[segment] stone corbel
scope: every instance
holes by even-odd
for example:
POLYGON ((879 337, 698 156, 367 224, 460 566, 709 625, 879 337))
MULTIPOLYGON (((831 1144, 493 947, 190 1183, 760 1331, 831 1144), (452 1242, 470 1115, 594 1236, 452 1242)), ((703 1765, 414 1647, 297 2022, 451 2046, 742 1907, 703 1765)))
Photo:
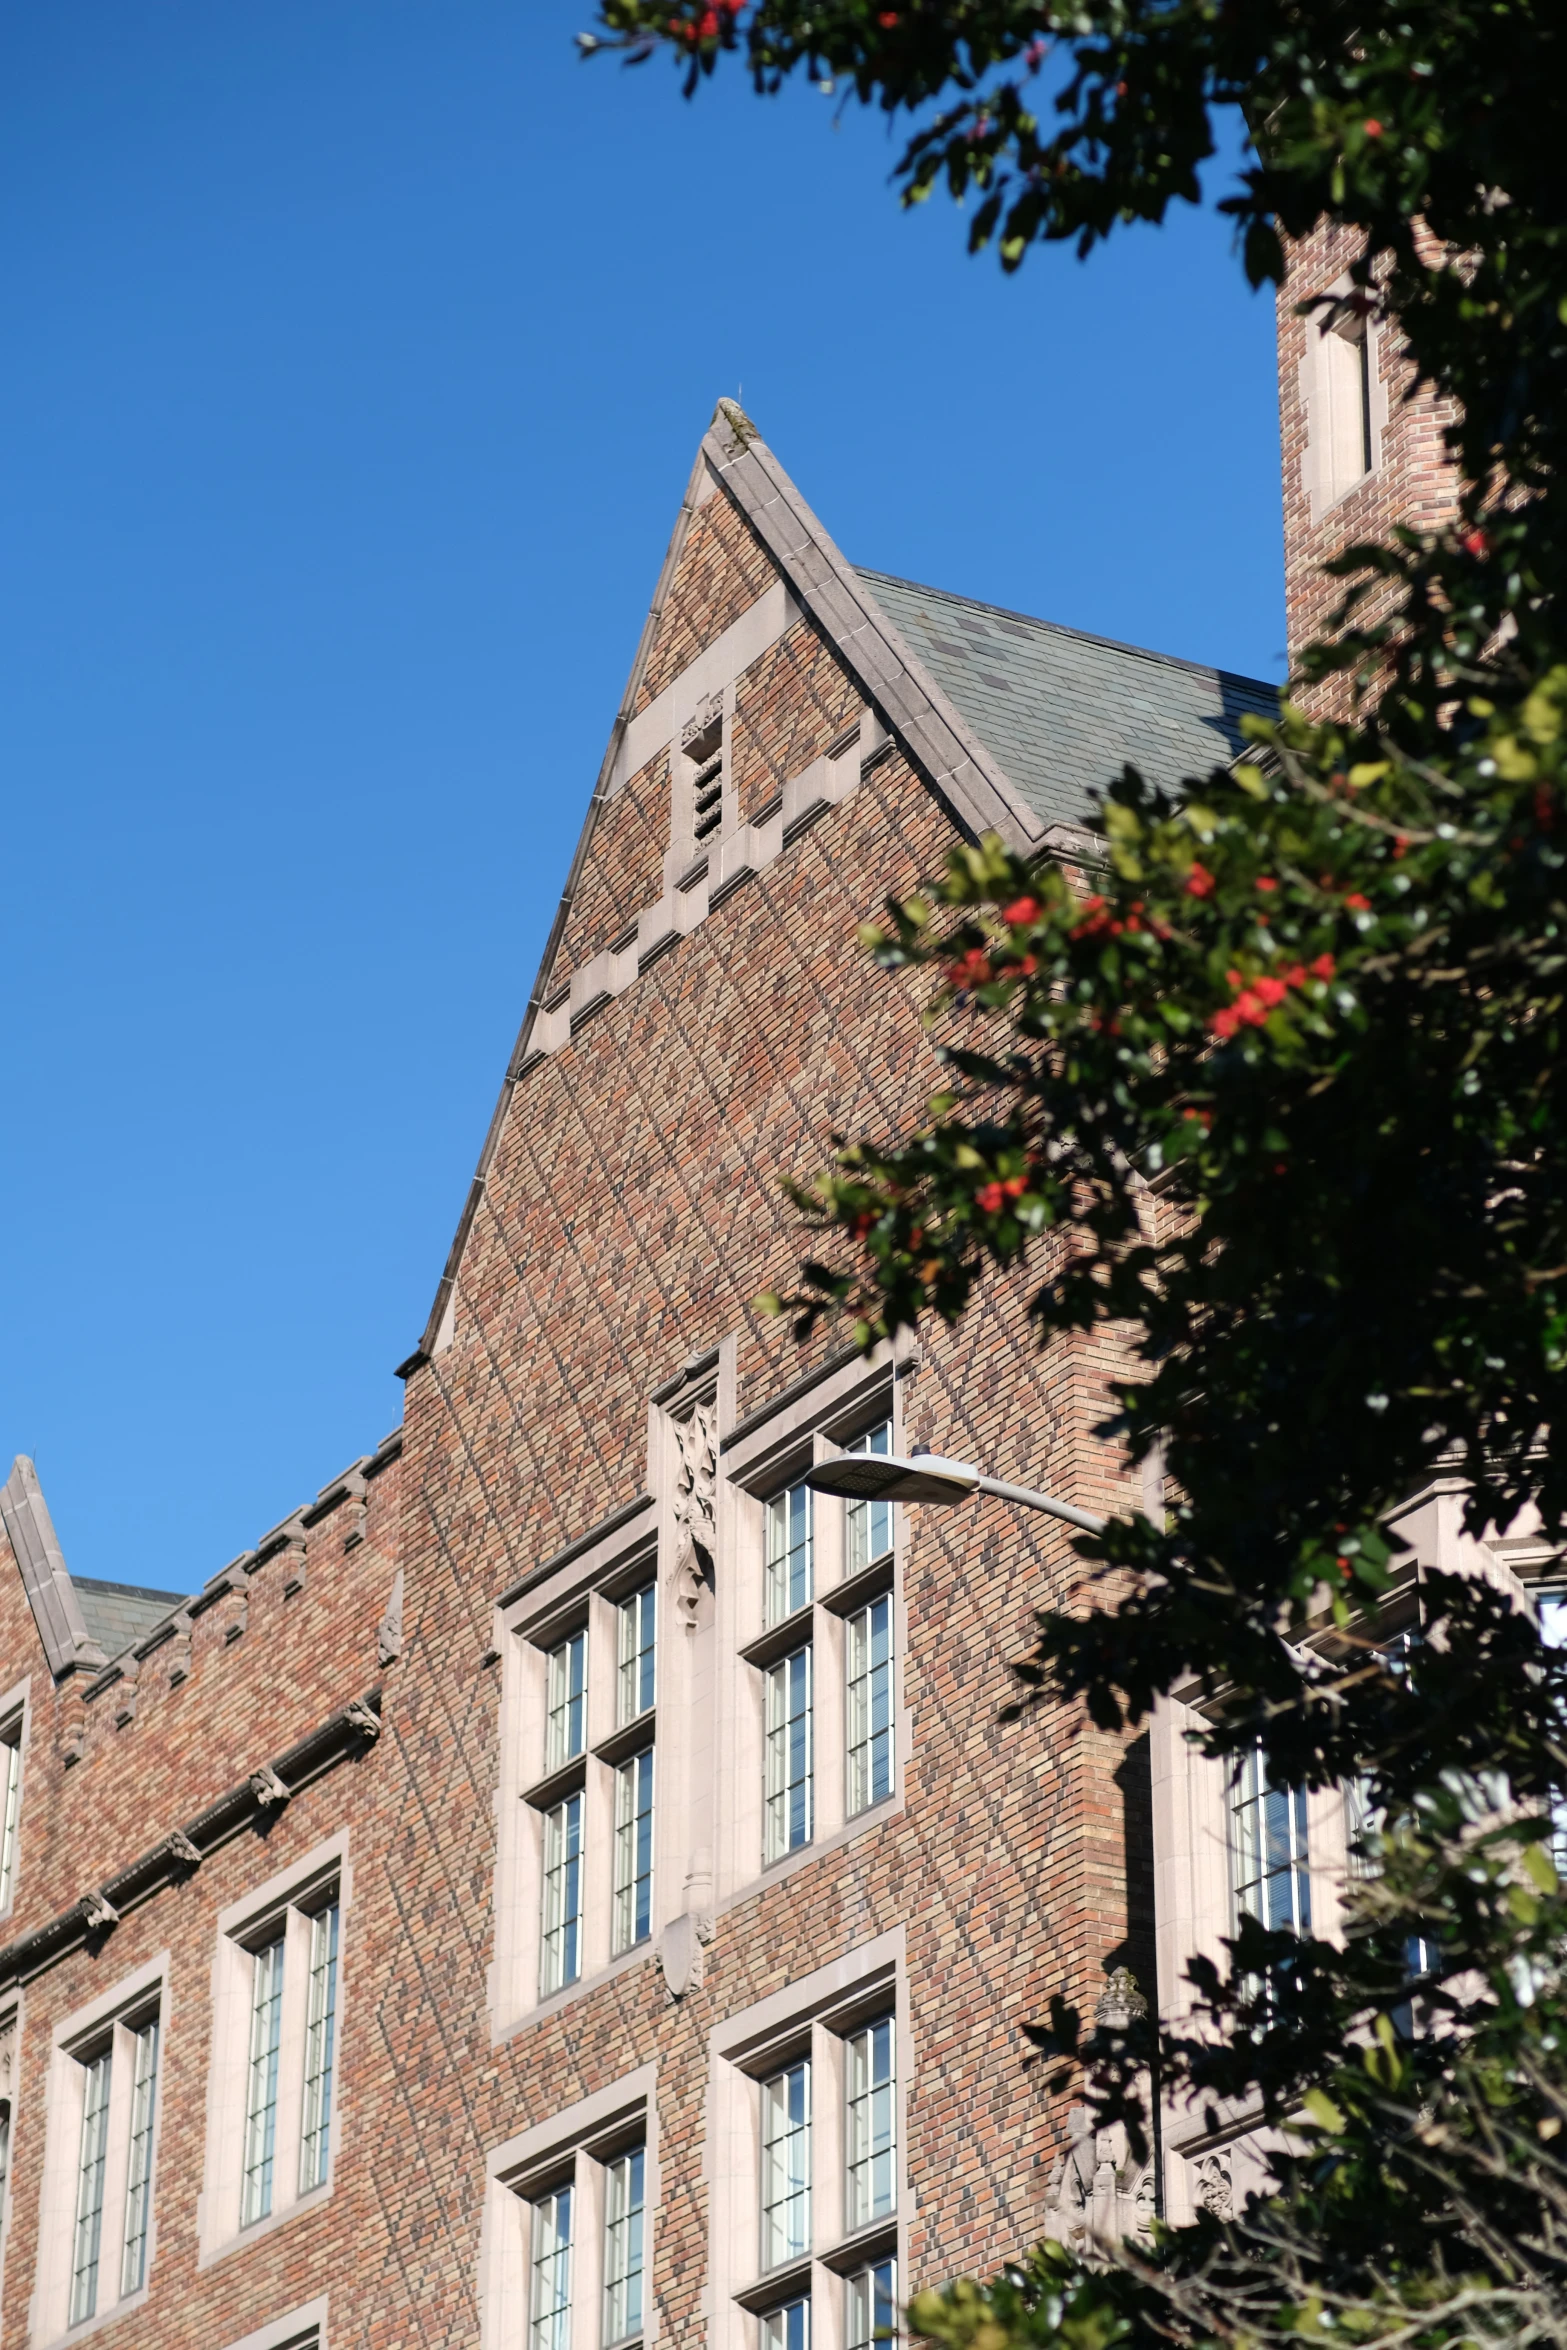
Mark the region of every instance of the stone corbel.
POLYGON ((203 1857, 199 1848, 184 1831, 175 1828, 163 1839, 161 1848, 171 1863, 193 1868, 200 1866, 203 1857))
POLYGON ((167 1685, 171 1690, 179 1686, 191 1673, 193 1619, 182 1609, 173 1619, 173 1629, 167 1643, 167 1685))
POLYGON ((132 1655, 121 1663, 118 1682, 114 1686, 113 1707, 113 1719, 116 1728, 125 1728, 133 1721, 136 1713, 139 1672, 139 1661, 132 1655))
POLYGON ((259 1808, 264 1812, 282 1808, 291 1798, 291 1792, 271 1765, 265 1765, 250 1775, 249 1786, 259 1808))
POLYGON ((293 1596, 305 1586, 308 1543, 304 1530, 297 1528, 289 1533, 287 1540, 278 1554, 284 1571, 282 1589, 285 1597, 293 1596))
POLYGON ((106 1933, 120 1922, 120 1913, 101 1890, 94 1889, 87 1892, 80 1899, 79 1906, 89 1934, 106 1933))
POLYGON ((379 1737, 382 1725, 379 1715, 364 1700, 354 1699, 345 1709, 345 1720, 368 1743, 372 1743, 379 1737))

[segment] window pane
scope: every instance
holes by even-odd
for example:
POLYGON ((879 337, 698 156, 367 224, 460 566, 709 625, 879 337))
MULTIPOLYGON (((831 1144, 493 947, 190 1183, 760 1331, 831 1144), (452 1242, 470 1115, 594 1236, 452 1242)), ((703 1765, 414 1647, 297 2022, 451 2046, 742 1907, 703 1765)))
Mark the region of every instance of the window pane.
POLYGON ((586 1630, 569 1637, 550 1653, 548 1660, 546 1747, 546 1772, 558 1768, 583 1752, 585 1731, 586 1630))
POLYGON ((619 1612, 618 1700, 617 1717, 621 1725, 631 1722, 653 1706, 655 1698, 655 1628, 656 1586, 652 1582, 620 1604, 619 1612))
POLYGON ((307 2005, 303 2117, 299 2192, 305 2193, 324 2182, 328 2174, 331 2104, 335 2051, 335 2010, 338 1966, 339 1906, 336 1901, 311 1918, 310 1972, 307 2005))
POLYGON ((548 1812, 545 1818, 542 1990, 544 1996, 577 1979, 581 1964, 582 1866, 582 1795, 575 1794, 548 1812))
POLYGON ((630 1948, 650 1933, 653 1836, 653 1751, 650 1747, 619 1766, 616 1776, 615 1869, 614 1881, 614 1947, 617 1952, 630 1948))
POLYGON ((570 2325, 570 2278, 573 2193, 568 2185, 540 2199, 533 2207, 531 2350, 567 2350, 570 2325))
POLYGON ((762 2350, 810 2350, 810 2303, 808 2297, 801 2297, 763 2316, 760 2330, 762 2350))
POLYGON ((1307 1798, 1304 1790, 1279 1789, 1271 1783, 1260 1748, 1245 1756, 1232 1800, 1231 1823, 1232 1866, 1237 1916, 1253 1916, 1269 1929, 1309 1933, 1311 1917, 1307 1838, 1307 1798))
POLYGON ((850 2231, 893 2212, 896 2201, 895 2021, 889 2015, 851 2036, 847 2042, 847 2225, 850 2231))
POLYGON ((14 1885, 21 1771, 20 1758, 20 1730, 14 1736, 0 1742, 0 1910, 10 1904, 14 1885))
POLYGON ((769 1500, 766 1509, 766 1620, 769 1625, 779 1622, 808 1603, 813 1595, 813 1493, 802 1481, 769 1500))
MULTIPOLYGON (((893 1547, 893 1505, 887 1500, 850 1500, 846 1505, 847 1560, 845 1569, 850 1576, 886 1555, 893 1547)), ((874 1427, 844 1449, 850 1453, 888 1455, 891 1450, 891 1420, 874 1427)))
POLYGON ((644 2149, 636 2148, 612 2160, 607 2167, 604 2339, 606 2346, 641 2334, 643 2323, 644 2221, 644 2149))
POLYGON ((807 2252, 810 2247, 810 2063, 805 2058, 763 2083, 762 2266, 770 2269, 807 2252))
POLYGON ((138 2291, 145 2280, 152 2176, 152 2154, 159 2053, 159 2022, 155 2018, 134 2034, 134 2061, 125 2229, 122 2261, 121 2294, 127 2295, 138 2291))
POLYGON ((764 1827, 764 1857, 769 1862, 810 1841, 813 1831, 813 1791, 812 1650, 805 1646, 771 1668, 766 1675, 764 1827))
POLYGON ((247 2093, 241 2223, 245 2226, 271 2213, 272 2204, 284 1948, 282 1936, 253 1954, 252 2016, 247 2093))
POLYGON ((107 2050, 84 2066, 84 2100, 79 2159, 70 2302, 70 2323, 76 2323, 95 2314, 103 2205, 111 2072, 111 2052, 107 2050))
POLYGON ((848 2280, 848 2317, 846 2350, 872 2350, 879 2338, 885 2340, 896 2328, 896 2262, 887 2258, 857 2273, 848 2280))
POLYGON ((847 1689, 847 1810, 852 1816, 892 1793, 892 1726, 891 1595, 884 1595, 848 1619, 846 1651, 847 1689))

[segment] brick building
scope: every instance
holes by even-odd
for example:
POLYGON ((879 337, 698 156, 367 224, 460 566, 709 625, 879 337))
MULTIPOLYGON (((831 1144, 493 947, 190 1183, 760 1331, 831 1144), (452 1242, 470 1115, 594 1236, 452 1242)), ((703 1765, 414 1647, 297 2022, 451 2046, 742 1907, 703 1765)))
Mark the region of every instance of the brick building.
POLYGON ((1087 853, 1085 786, 1130 758, 1168 781, 1230 755, 1270 688, 849 567, 748 422, 725 405, 702 442, 534 990, 393 1434, 187 1597, 71 1578, 29 1462, 3 1488, 0 1558, 0 2350, 106 2334, 131 2350, 345 2350, 411 2343, 553 2350, 692 2340, 736 2350, 859 2350, 904 2285, 991 2263, 1106 2191, 1136 2220, 1155 2187, 1078 2138, 1021 2065, 1019 2029, 1058 1987, 1091 2005, 1117 1967, 1154 1976, 1151 1742, 1120 1745, 1073 1716, 1002 1730, 994 1716, 1038 1601, 1070 1596, 1079 1569, 1064 1529, 990 1505, 923 1514, 812 1497, 802 1472, 835 1448, 927 1443, 1095 1509, 1124 1498, 1119 1462, 1092 1438, 1109 1364, 1097 1339, 1034 1350, 1015 1285, 987 1290, 957 1334, 929 1333, 866 1364, 829 1336, 803 1353, 752 1302, 792 1261, 778 1172, 819 1164, 829 1133, 911 1117, 935 1074, 908 988, 866 967, 854 925, 966 834, 1087 853))

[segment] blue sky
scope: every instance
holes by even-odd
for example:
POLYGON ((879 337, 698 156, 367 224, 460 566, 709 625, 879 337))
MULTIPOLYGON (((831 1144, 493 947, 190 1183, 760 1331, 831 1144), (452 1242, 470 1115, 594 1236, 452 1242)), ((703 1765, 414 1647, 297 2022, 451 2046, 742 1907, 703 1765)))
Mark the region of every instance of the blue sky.
POLYGON ((690 464, 716 394, 738 394, 850 559, 1160 649, 1277 677, 1283 636, 1271 305, 1247 293, 1222 226, 1189 214, 1095 259, 1037 255, 1015 281, 966 255, 949 205, 898 212, 886 128, 806 89, 758 102, 739 81, 686 105, 668 68, 575 59, 586 0, 8 0, 0 20, 0 789, 4 805, 1 1456, 32 1451, 76 1572, 189 1591, 397 1422, 395 1364, 417 1340, 516 1029, 690 464))

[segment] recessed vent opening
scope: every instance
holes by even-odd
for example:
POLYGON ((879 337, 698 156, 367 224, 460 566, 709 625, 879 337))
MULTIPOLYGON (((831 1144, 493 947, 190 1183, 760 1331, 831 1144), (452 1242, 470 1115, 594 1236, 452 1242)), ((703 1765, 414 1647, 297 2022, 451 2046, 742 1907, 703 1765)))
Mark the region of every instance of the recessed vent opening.
POLYGON ((692 831, 694 845, 700 850, 720 832, 723 821, 724 769, 723 719, 721 704, 715 708, 711 703, 698 713, 685 734, 682 747, 692 767, 691 783, 692 831))

